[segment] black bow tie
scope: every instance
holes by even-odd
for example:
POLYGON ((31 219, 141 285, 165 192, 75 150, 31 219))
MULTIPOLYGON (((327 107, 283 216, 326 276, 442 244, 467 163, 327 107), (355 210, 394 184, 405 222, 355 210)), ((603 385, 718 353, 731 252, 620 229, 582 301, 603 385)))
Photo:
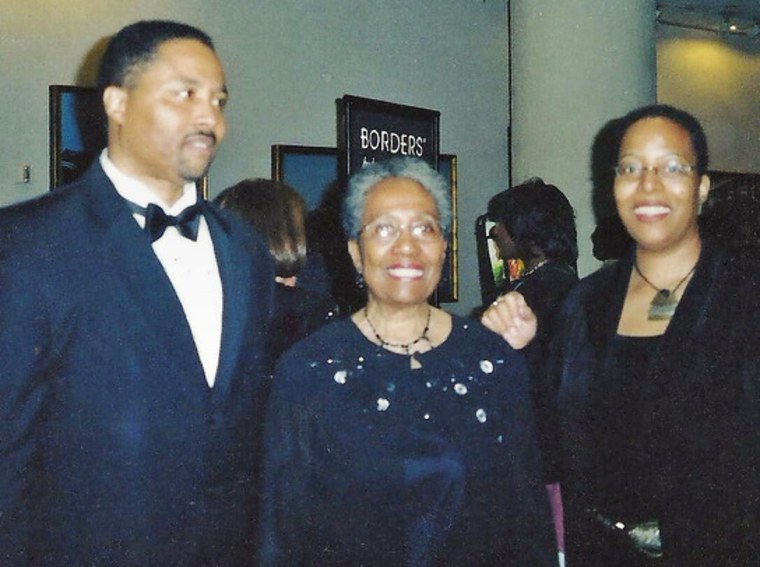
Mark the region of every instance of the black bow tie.
POLYGON ((167 215, 161 207, 152 203, 145 208, 139 206, 133 203, 129 202, 130 208, 136 213, 145 216, 145 225, 144 230, 149 236, 151 243, 160 238, 164 233, 167 227, 174 226, 178 229, 181 235, 194 241, 198 240, 197 239, 202 210, 201 201, 185 209, 178 216, 167 215))

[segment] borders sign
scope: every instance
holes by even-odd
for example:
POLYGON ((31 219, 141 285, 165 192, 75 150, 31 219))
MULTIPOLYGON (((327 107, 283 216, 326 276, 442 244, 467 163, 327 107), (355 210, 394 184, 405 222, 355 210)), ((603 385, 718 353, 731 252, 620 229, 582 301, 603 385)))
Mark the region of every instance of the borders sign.
POLYGON ((345 95, 339 100, 341 121, 339 134, 341 153, 344 161, 340 170, 347 178, 366 164, 382 159, 399 156, 410 156, 426 160, 434 169, 438 168, 440 111, 408 106, 350 95, 345 95))

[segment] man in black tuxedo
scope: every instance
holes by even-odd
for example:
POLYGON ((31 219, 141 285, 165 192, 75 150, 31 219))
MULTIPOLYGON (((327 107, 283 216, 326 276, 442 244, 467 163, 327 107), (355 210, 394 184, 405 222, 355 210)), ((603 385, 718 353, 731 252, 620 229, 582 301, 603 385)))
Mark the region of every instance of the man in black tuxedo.
POLYGON ((98 76, 108 123, 108 146, 80 180, 36 199, 0 210, 0 564, 143 565, 245 565, 253 555, 257 430, 263 385, 263 336, 271 312, 274 276, 266 246, 243 224, 198 198, 194 183, 204 175, 227 129, 223 111, 227 95, 223 69, 209 37, 197 28, 170 21, 142 21, 122 29, 110 42, 98 76))

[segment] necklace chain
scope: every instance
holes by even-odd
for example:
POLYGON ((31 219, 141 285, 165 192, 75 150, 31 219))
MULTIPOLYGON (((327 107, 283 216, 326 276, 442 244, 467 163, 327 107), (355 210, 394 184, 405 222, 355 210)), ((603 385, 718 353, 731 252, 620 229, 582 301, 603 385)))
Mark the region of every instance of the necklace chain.
POLYGON ((536 272, 536 271, 550 262, 550 259, 544 259, 531 268, 522 273, 519 277, 519 279, 525 278, 531 275, 536 272))
POLYGON ((634 259, 634 269, 643 280, 654 289, 659 292, 666 292, 670 294, 675 294, 677 291, 684 283, 694 272, 697 266, 696 262, 691 269, 677 284, 671 291, 666 288, 660 288, 654 285, 641 271, 638 266, 636 261, 634 259))
POLYGON ((402 349, 405 355, 411 355, 411 348, 423 340, 432 345, 432 343, 427 335, 429 331, 432 309, 430 305, 428 306, 426 321, 424 329, 419 337, 409 343, 399 344, 391 343, 382 338, 373 324, 368 314, 367 308, 365 305, 363 312, 365 318, 376 339, 382 348, 402 349))

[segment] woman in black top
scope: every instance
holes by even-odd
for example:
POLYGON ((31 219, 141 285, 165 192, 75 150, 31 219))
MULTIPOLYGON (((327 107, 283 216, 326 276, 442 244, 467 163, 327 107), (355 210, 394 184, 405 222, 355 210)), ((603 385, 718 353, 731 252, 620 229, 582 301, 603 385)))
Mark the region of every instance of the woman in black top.
MULTIPOLYGON (((616 122, 614 195, 618 213, 635 246, 626 257, 582 280, 569 294, 559 319, 551 354, 551 371, 561 379, 559 400, 565 471, 562 482, 566 513, 567 565, 751 565, 756 563, 760 546, 757 518, 759 514, 760 378, 760 267, 754 258, 730 254, 700 235, 697 211, 709 192, 705 133, 694 116, 669 106, 655 105, 633 111, 616 122)), ((492 328, 506 335, 531 328, 531 315, 511 297, 487 313, 483 320, 492 328)))

